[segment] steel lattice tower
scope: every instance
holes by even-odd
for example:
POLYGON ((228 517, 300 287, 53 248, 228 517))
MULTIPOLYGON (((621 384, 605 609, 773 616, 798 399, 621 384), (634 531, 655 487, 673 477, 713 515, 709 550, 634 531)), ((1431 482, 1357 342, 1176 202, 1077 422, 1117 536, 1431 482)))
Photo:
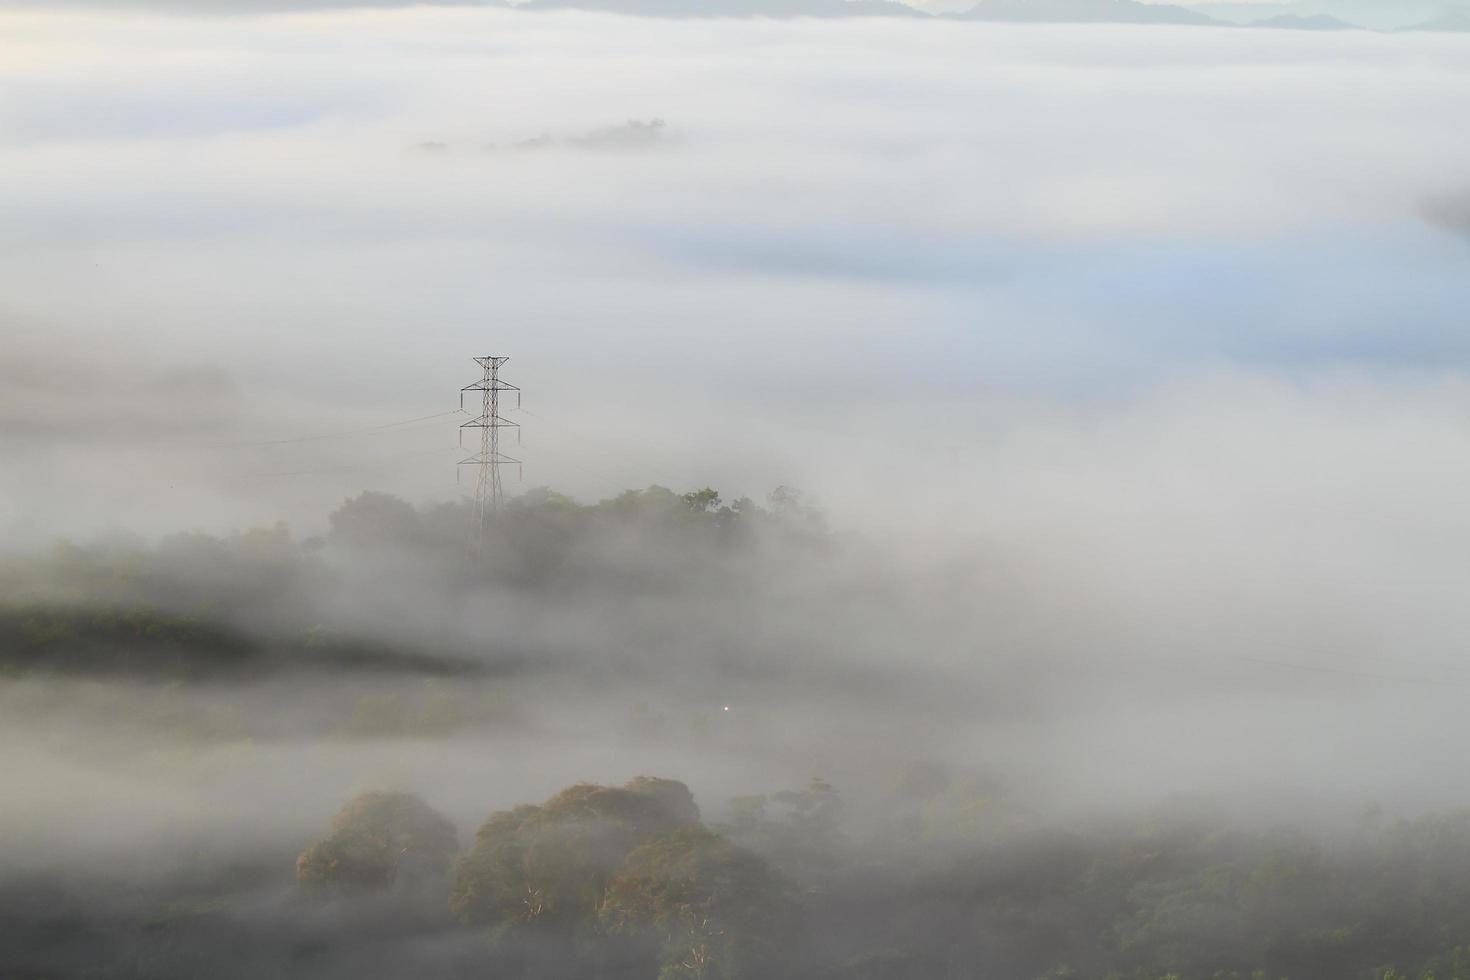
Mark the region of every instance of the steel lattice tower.
POLYGON ((477 428, 481 430, 480 451, 461 461, 459 465, 477 465, 476 512, 479 545, 483 548, 484 538, 488 517, 499 509, 503 500, 500 466, 511 464, 521 467, 521 461, 500 452, 500 429, 516 429, 518 445, 520 424, 504 419, 500 414, 500 392, 516 392, 517 409, 520 407, 521 389, 499 378, 499 368, 510 359, 504 356, 486 356, 473 358, 483 368, 483 378, 461 389, 461 410, 463 410, 466 392, 481 392, 481 414, 476 418, 460 425, 460 443, 462 447, 465 428, 477 428))

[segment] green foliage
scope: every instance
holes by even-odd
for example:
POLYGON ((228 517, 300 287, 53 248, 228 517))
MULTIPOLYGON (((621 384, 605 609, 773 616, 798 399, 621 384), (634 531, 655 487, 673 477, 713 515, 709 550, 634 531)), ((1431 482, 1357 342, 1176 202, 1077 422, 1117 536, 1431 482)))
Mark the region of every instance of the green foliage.
MULTIPOLYGON (((1470 813, 1440 813, 1409 821, 1378 821, 1351 840, 1328 841, 1284 830, 1250 831, 1232 828, 1206 805, 1164 807, 1138 824, 1074 833, 1008 824, 970 843, 948 838, 937 849, 893 839, 894 827, 921 834, 922 824, 904 820, 883 821, 880 842, 855 841, 827 871, 808 861, 798 879, 805 888, 807 913, 831 929, 868 913, 864 901, 846 898, 892 888, 892 894, 870 900, 881 911, 843 947, 834 976, 951 975, 957 962, 978 975, 1093 980, 1384 980, 1386 973, 1407 980, 1470 978, 1464 936, 1470 933, 1470 892, 1465 885, 1470 852, 1470 813), (909 966, 927 956, 943 960, 938 967, 909 966)), ((731 834, 757 841, 773 821, 763 798, 745 798, 732 807, 731 834)), ((906 803, 909 811, 964 803, 947 793, 906 803)))
POLYGON ((62 606, 38 603, 18 606, 0 606, 0 646, 9 670, 95 671, 103 673, 166 674, 182 677, 238 667, 251 657, 255 644, 238 630, 192 616, 177 615, 144 606, 62 606))
POLYGON ((619 788, 586 784, 570 787, 540 805, 496 812, 477 833, 474 845, 457 863, 449 905, 460 921, 485 927, 500 952, 533 950, 544 961, 548 950, 557 950, 559 975, 593 975, 604 969, 626 976, 653 978, 769 978, 793 948, 799 909, 793 887, 762 859, 701 826, 693 798, 683 783, 640 776, 619 788))
POLYGON ((568 931, 592 919, 608 877, 640 841, 697 822, 700 815, 686 786, 673 781, 641 777, 619 788, 586 784, 570 787, 538 806, 523 806, 493 814, 476 833, 475 844, 456 866, 450 901, 453 913, 465 923, 494 926, 516 926, 540 930, 568 931))
POLYGON ((675 978, 732 980, 769 977, 790 954, 798 931, 799 911, 793 887, 762 859, 703 827, 689 826, 658 836, 633 850, 607 884, 598 916, 612 934, 649 937, 659 943, 659 980, 675 978))
MULTIPOLYGON (((462 502, 422 510, 386 493, 367 492, 347 500, 330 515, 326 544, 297 542, 283 523, 219 537, 194 531, 170 535, 151 548, 135 540, 83 546, 64 540, 45 553, 0 561, 0 671, 138 672, 197 678, 225 670, 288 664, 291 657, 339 666, 406 666, 443 672, 461 671, 465 665, 395 647, 380 633, 364 640, 349 600, 339 623, 320 623, 322 595, 347 601, 367 577, 388 576, 374 586, 391 590, 408 574, 417 588, 432 580, 464 582, 463 555, 472 511, 462 502)), ((738 561, 770 548, 809 549, 821 520, 792 490, 780 488, 769 511, 742 499, 727 507, 712 487, 683 493, 653 485, 586 506, 543 487, 513 499, 492 524, 489 554, 477 574, 510 586, 557 588, 590 585, 615 592, 688 590, 696 586, 741 587, 741 576, 769 576, 773 562, 738 561)))
POLYGON ((780 791, 769 795, 738 797, 729 803, 730 822, 722 829, 736 842, 756 852, 804 882, 821 884, 840 864, 846 842, 841 827, 844 804, 834 787, 824 779, 813 777, 805 789, 780 791))
MULTIPOLYGON (((468 673, 474 666, 464 662, 397 649, 384 644, 333 634, 318 628, 306 628, 296 635, 261 636, 214 616, 175 613, 157 607, 137 604, 61 605, 37 602, 23 605, 0 605, 0 671, 7 673, 97 674, 171 680, 190 680, 273 671, 296 666, 310 666, 450 675, 468 673)), ((435 706, 442 727, 446 705, 435 706)))
POLYGON ((1470 980, 1470 945, 1458 945, 1452 948, 1447 949, 1432 957, 1426 963, 1422 980, 1470 980))
POLYGON ((418 546, 424 542, 425 536, 420 516, 410 504, 389 494, 369 491, 348 500, 329 516, 330 529, 327 539, 332 546, 370 550, 389 550, 418 546))
POLYGON ((703 514, 719 509, 721 501, 719 493, 711 488, 707 487, 700 490, 684 494, 682 499, 687 507, 693 512, 703 514))
POLYGON ((333 819, 328 836, 310 845, 297 859, 297 881, 304 889, 317 894, 355 894, 390 889, 416 891, 446 876, 457 847, 457 834, 453 824, 414 794, 369 792, 348 801, 333 819))

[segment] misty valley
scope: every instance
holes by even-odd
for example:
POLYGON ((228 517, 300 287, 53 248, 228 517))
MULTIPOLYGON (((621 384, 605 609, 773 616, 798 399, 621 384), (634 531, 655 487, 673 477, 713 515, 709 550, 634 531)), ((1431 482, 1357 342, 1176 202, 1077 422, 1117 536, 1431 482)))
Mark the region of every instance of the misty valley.
POLYGON ((1029 782, 1021 718, 1068 708, 1072 696, 1047 694, 1066 671, 1028 673, 1004 655, 955 675, 941 654, 991 615, 971 569, 911 588, 859 533, 836 533, 798 491, 780 487, 763 503, 650 487, 586 505, 545 489, 512 498, 478 537, 472 502, 416 508, 388 494, 362 493, 332 512, 327 535, 298 541, 283 524, 216 537, 193 531, 150 541, 118 535, 11 556, 2 567, 0 720, 7 748, 0 901, 0 962, 5 976, 191 977, 896 978, 1371 980, 1464 976, 1470 967, 1470 809, 1403 813, 1366 799, 1328 813, 1172 790, 1082 807, 1029 782), (990 748, 964 749, 977 731, 990 748))
POLYGON ((0 0, 0 980, 1470 980, 1470 331, 1470 0, 0 0))

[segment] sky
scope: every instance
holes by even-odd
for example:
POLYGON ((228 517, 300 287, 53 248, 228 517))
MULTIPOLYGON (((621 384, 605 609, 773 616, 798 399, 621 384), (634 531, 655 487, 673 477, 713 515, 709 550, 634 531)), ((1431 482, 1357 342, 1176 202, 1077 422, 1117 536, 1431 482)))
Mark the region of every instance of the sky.
POLYGON ((1470 138, 1454 122, 1470 111, 1470 47, 1459 37, 876 22, 678 22, 415 7, 220 19, 27 11, 1 13, 0 314, 8 339, 0 356, 1 530, 23 543, 122 526, 155 533, 184 522, 216 530, 286 519, 307 534, 341 498, 369 486, 419 502, 456 497, 458 389, 476 378, 475 354, 510 355, 505 377, 525 388, 519 487, 550 484, 589 500, 652 482, 758 496, 777 484, 803 485, 847 524, 915 521, 947 508, 1070 495, 1076 470, 1098 487, 1132 486, 1142 465, 1219 466, 1200 446, 1229 445, 1227 479, 1255 480, 1264 466, 1313 488, 1322 468, 1358 484, 1392 465, 1445 472, 1447 499, 1467 490, 1464 308, 1470 299, 1470 138))

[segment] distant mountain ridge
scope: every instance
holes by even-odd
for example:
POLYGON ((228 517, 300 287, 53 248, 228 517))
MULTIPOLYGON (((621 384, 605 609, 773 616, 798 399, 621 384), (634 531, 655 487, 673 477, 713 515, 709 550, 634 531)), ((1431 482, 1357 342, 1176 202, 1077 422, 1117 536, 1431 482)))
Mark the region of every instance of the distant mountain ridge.
POLYGON ((976 6, 965 12, 955 15, 958 19, 988 21, 1056 23, 1114 23, 1171 24, 1205 26, 1223 26, 1223 22, 1181 6, 1166 4, 1147 4, 1132 0, 982 0, 976 6))
POLYGON ((553 10, 570 9, 618 13, 636 16, 667 18, 714 17, 764 17, 781 19, 803 17, 829 18, 886 17, 929 18, 929 14, 894 0, 531 0, 522 7, 531 10, 553 10))
POLYGON ((1346 30, 1353 31, 1366 29, 1360 26, 1330 15, 1307 15, 1285 14, 1250 22, 1243 26, 1262 28, 1297 30, 1322 30, 1329 31, 1346 30))

